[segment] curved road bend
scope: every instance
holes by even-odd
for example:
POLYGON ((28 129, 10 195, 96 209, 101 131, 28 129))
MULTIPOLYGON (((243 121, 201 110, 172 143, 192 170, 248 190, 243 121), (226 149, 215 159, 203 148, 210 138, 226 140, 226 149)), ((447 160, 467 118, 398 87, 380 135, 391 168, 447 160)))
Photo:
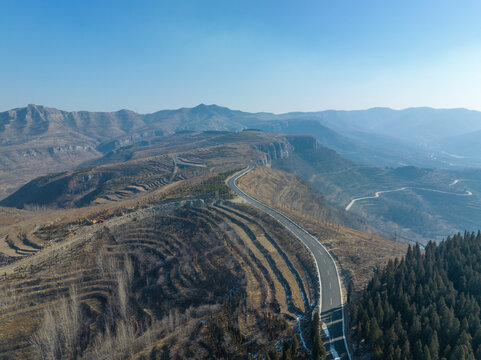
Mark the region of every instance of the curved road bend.
POLYGON ((316 237, 313 236, 303 228, 283 214, 248 195, 236 186, 236 182, 238 179, 253 169, 252 165, 246 169, 236 174, 227 180, 228 186, 249 203, 273 217, 299 239, 311 252, 315 259, 319 274, 321 287, 320 286, 321 299, 320 303, 321 315, 321 323, 325 324, 328 329, 323 331, 330 341, 326 345, 329 359, 351 359, 350 355, 348 351, 344 333, 343 305, 340 284, 340 280, 336 266, 332 257, 316 237))

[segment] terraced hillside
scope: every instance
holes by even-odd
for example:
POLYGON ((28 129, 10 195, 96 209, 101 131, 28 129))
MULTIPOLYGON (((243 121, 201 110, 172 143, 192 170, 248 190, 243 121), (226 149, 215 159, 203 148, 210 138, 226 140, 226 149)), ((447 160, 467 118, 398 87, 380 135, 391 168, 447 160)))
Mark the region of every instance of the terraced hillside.
POLYGON ((187 184, 182 181, 177 181, 158 189, 139 193, 131 198, 125 198, 118 201, 104 202, 86 207, 69 209, 51 209, 39 206, 29 206, 27 211, 13 208, 0 207, 0 257, 1 265, 14 261, 24 261, 23 258, 33 255, 45 248, 56 247, 60 242, 69 241, 78 234, 85 231, 94 224, 149 206, 166 198, 168 193, 187 184))
MULTIPOLYGON (((8 266, 8 273, 2 276, 0 314, 0 357, 33 358, 39 354, 83 358, 162 358, 166 357, 194 358, 219 357, 244 358, 249 354, 261 354, 279 344, 279 339, 285 339, 290 347, 294 338, 298 317, 308 317, 317 299, 314 266, 307 251, 286 234, 280 225, 249 207, 227 202, 207 205, 200 200, 169 202, 162 205, 141 209, 89 227, 77 236, 59 246, 44 249, 34 256, 8 266), (69 313, 76 315, 69 321, 69 313), (51 321, 60 317, 62 322, 51 321)), ((303 349, 295 349, 300 355, 303 349)), ((303 321, 301 328, 308 326, 303 321)))

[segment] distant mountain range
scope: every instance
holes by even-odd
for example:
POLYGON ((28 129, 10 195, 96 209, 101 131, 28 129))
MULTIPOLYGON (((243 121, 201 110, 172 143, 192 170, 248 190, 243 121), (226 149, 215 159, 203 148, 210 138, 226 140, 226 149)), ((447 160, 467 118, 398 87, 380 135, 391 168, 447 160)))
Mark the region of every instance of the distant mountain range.
POLYGON ((325 111, 304 113, 298 112, 278 115, 269 113, 248 113, 214 105, 200 105, 193 108, 183 108, 175 110, 164 110, 149 114, 139 114, 129 110, 121 110, 114 112, 69 112, 37 105, 32 105, 0 113, 0 197, 10 194, 21 185, 39 175, 72 169, 81 164, 100 157, 105 153, 119 146, 127 145, 146 136, 166 135, 186 130, 201 131, 209 130, 222 131, 239 131, 246 128, 254 128, 269 132, 293 134, 307 134, 315 136, 322 145, 333 149, 344 157, 364 164, 394 167, 408 165, 448 168, 481 167, 481 146, 477 140, 481 132, 481 112, 458 109, 441 110, 426 108, 413 108, 400 111, 384 108, 355 111, 325 111))

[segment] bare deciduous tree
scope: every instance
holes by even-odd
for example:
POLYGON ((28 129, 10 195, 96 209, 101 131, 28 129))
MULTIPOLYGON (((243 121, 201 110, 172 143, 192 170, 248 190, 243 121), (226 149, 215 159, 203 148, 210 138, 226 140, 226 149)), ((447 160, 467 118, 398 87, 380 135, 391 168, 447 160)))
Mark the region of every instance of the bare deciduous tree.
POLYGON ((59 349, 59 336, 54 314, 52 309, 45 309, 43 320, 39 328, 36 333, 32 336, 31 341, 34 351, 34 356, 37 356, 38 359, 47 360, 52 360, 57 359, 60 354, 59 349))
POLYGON ((51 308, 45 309, 42 323, 36 332, 32 337, 30 341, 34 349, 34 356, 42 360, 63 359, 73 359, 77 356, 81 330, 83 325, 80 301, 78 295, 76 287, 71 287, 69 294, 69 298, 62 301, 55 309, 51 308))

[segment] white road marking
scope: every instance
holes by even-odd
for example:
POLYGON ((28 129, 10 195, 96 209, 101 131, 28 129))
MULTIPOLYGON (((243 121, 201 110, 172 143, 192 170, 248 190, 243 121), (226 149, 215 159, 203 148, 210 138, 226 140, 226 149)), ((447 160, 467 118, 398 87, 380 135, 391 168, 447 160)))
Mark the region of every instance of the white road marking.
MULTIPOLYGON (((329 340, 330 345, 329 349, 332 356, 334 360, 339 360, 340 358, 332 343, 331 344, 331 339, 329 331, 326 324, 324 323, 322 323, 322 328, 325 334, 329 340)), ((350 359, 350 354, 349 357, 350 359)))

